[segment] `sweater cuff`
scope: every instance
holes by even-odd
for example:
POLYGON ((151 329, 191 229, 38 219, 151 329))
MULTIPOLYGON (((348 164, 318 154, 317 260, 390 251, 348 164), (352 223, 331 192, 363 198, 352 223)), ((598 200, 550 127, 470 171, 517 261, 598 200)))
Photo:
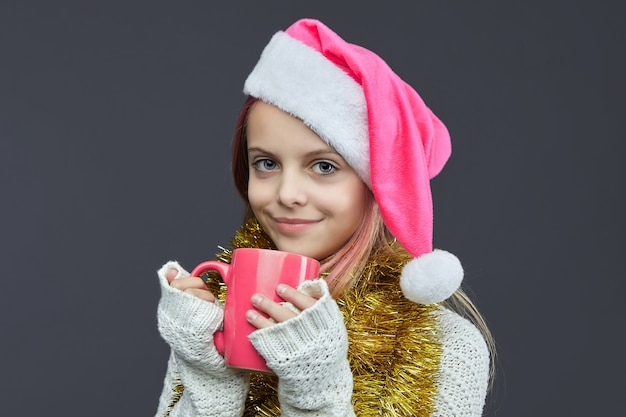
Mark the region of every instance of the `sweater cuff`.
POLYGON ((319 298, 313 306, 303 311, 297 316, 291 319, 273 326, 255 331, 248 337, 253 345, 265 359, 268 365, 280 376, 280 368, 295 359, 304 360, 312 360, 316 362, 334 362, 340 357, 345 357, 347 353, 347 337, 343 318, 335 302, 330 295, 325 280, 305 281, 298 289, 303 292, 319 298))
POLYGON ((209 302, 170 286, 165 276, 169 268, 176 268, 179 272, 176 278, 190 276, 178 263, 169 261, 158 272, 162 293, 158 308, 158 325, 159 331, 164 340, 170 345, 171 349, 187 361, 203 368, 205 372, 222 371, 225 367, 224 359, 217 351, 214 345, 213 338, 213 333, 221 327, 223 320, 223 310, 219 304, 209 302))
POLYGON ((163 318, 175 324, 180 330, 187 331, 191 330, 195 333, 204 333, 212 335, 217 330, 221 327, 223 319, 223 311, 219 303, 212 303, 177 289, 170 286, 166 276, 167 271, 172 268, 179 271, 175 279, 191 276, 186 270, 184 270, 176 261, 169 261, 157 271, 159 278, 162 293, 158 308, 159 318, 163 318))

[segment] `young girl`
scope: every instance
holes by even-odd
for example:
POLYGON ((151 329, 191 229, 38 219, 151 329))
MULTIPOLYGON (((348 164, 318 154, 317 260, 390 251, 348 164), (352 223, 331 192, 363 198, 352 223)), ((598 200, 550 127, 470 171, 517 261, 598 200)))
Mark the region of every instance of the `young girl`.
MULTIPOLYGON (((272 38, 243 87, 248 97, 238 121, 233 150, 233 172, 236 185, 246 204, 246 219, 230 246, 278 249, 313 257, 322 263, 321 277, 298 288, 278 286, 276 292, 286 303, 276 303, 258 294, 251 298, 247 319, 257 329, 249 338, 276 375, 257 374, 227 367, 213 344, 213 333, 221 327, 223 288, 215 277, 191 277, 177 262, 168 262, 159 271, 162 294, 158 309, 159 332, 172 348, 157 416, 164 416, 481 416, 490 377, 491 336, 477 311, 459 288, 463 273, 456 256, 432 247, 432 207, 429 180, 440 171, 451 153, 448 131, 416 93, 373 52, 346 42, 319 21, 302 19, 272 38)), ((217 257, 228 262, 232 251, 225 249, 217 257)))

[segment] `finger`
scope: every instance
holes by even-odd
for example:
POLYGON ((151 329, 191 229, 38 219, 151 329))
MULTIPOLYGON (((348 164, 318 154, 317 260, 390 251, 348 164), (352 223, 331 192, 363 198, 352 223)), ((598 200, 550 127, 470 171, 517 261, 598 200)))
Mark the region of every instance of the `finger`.
POLYGON ((291 310, 290 310, 275 302, 271 299, 260 294, 256 294, 252 296, 251 301, 252 305, 260 311, 266 314, 272 319, 277 322, 282 322, 294 317, 298 314, 291 310))
POLYGON ((184 292, 188 293, 199 298, 212 303, 215 302, 215 297, 212 293, 205 289, 187 288, 184 292))
POLYGON ((277 286, 276 292, 279 296, 286 301, 292 304, 301 311, 311 307, 318 301, 316 298, 312 297, 301 292, 285 284, 281 284, 277 286))
POLYGON ((256 328, 259 329, 270 327, 274 325, 275 321, 264 316, 260 312, 256 310, 248 310, 246 313, 246 318, 249 323, 256 328))
POLYGON ((175 269, 173 268, 169 268, 166 274, 166 278, 169 283, 171 283, 176 277, 178 275, 178 271, 175 269))
POLYGON ((170 284, 171 287, 184 291, 190 288, 201 289, 206 289, 206 285, 202 279, 197 277, 185 277, 183 278, 174 279, 170 284))

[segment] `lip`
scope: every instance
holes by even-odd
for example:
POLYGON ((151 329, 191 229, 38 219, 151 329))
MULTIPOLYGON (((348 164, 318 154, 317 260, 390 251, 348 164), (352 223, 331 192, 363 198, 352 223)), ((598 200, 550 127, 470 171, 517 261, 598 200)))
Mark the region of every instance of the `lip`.
POLYGON ((283 233, 290 234, 302 232, 308 229, 321 221, 317 219, 313 220, 308 219, 288 218, 272 218, 278 230, 283 233))

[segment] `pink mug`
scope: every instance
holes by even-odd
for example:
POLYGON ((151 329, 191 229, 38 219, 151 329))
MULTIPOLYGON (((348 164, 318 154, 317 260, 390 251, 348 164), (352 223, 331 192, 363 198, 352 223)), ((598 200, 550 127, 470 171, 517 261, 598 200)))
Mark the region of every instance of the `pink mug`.
POLYGON ((224 356, 228 366, 262 372, 271 373, 264 360, 256 350, 248 339, 248 335, 257 329, 246 321, 246 312, 253 307, 250 300, 253 294, 260 293, 278 302, 284 301, 276 294, 276 285, 283 283, 295 288, 303 281, 318 278, 320 265, 317 260, 296 254, 274 250, 251 248, 234 249, 230 264, 214 261, 201 262, 190 274, 196 278, 209 271, 215 271, 219 273, 227 286, 225 304, 223 330, 215 333, 214 338, 216 348, 224 356))

